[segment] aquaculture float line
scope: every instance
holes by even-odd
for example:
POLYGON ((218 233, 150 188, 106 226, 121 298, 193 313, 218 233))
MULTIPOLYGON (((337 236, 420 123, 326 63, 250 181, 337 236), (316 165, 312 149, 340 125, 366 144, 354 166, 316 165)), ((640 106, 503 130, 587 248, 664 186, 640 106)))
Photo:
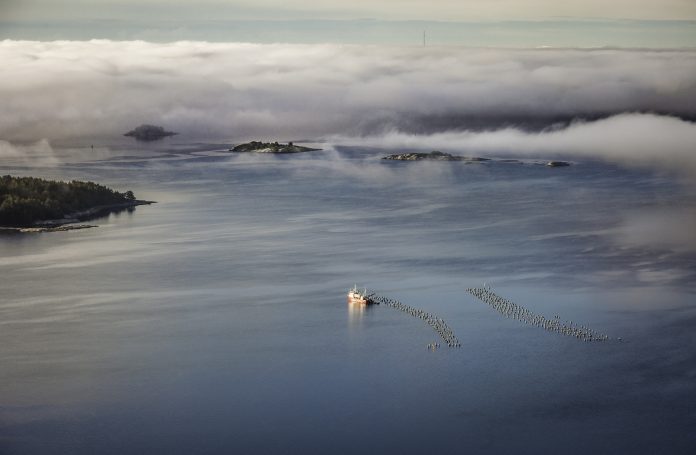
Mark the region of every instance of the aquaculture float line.
MULTIPOLYGON (((424 321, 434 329, 443 340, 448 347, 462 347, 460 342, 449 327, 444 320, 431 313, 406 305, 396 300, 372 293, 368 297, 371 302, 391 307, 424 321)), ((438 348, 440 343, 430 343, 427 347, 432 350, 438 348)))
POLYGON ((548 331, 558 333, 565 336, 574 337, 585 342, 598 341, 607 341, 611 339, 608 336, 582 325, 576 325, 571 321, 563 323, 557 315, 550 319, 544 316, 536 314, 526 308, 500 296, 494 293, 488 285, 480 288, 470 288, 466 290, 480 300, 486 303, 505 317, 515 319, 530 325, 542 328, 548 331))

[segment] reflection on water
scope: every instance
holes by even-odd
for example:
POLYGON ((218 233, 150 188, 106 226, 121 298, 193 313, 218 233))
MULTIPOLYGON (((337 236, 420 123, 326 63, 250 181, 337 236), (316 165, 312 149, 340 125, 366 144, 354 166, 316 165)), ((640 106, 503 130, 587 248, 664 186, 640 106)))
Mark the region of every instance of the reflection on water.
POLYGON ((349 322, 349 326, 352 328, 360 327, 364 318, 366 313, 371 310, 373 305, 369 305, 355 302, 347 299, 349 322))
POLYGON ((55 168, 1 170, 44 177, 93 180, 160 203, 99 221, 99 229, 0 238, 0 453, 103 453, 286 453, 289 447, 304 453, 379 451, 397 453, 544 453, 551 446, 564 447, 564 453, 691 453, 695 444, 693 412, 696 310, 696 259, 690 250, 643 246, 616 240, 630 215, 674 201, 695 201, 693 192, 662 177, 583 161, 558 173, 542 167, 379 162, 380 152, 343 150, 331 156, 238 158, 182 154, 176 160, 133 157, 126 161, 73 164, 55 168), (485 282, 536 314, 556 314, 623 338, 625 343, 580 343, 503 318, 464 291, 485 282), (427 352, 433 329, 397 311, 345 303, 346 289, 355 281, 446 320, 461 342, 462 349, 427 352))

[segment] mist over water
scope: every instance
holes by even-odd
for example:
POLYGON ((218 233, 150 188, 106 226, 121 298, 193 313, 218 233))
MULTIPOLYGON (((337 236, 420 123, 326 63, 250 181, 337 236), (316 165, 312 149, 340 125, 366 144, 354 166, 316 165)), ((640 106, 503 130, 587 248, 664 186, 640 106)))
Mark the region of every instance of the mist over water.
POLYGON ((470 154, 504 154, 557 156, 580 155, 693 176, 696 168, 693 146, 696 141, 696 53, 691 49, 502 49, 446 47, 218 43, 190 41, 163 43, 105 40, 48 42, 5 40, 0 43, 0 56, 5 74, 0 81, 0 99, 7 108, 0 113, 0 160, 50 166, 59 162, 51 147, 79 149, 65 156, 74 161, 74 153, 85 153, 74 145, 97 145, 96 153, 109 156, 102 144, 112 144, 140 123, 155 123, 180 133, 171 143, 236 142, 251 140, 320 141, 328 148, 340 145, 416 149, 437 149, 470 154))
POLYGON ((394 131, 421 134, 454 130, 486 130, 506 127, 540 130, 553 125, 562 126, 576 119, 596 120, 618 114, 639 112, 673 116, 687 120, 696 118, 696 52, 688 49, 498 49, 445 46, 386 46, 219 43, 188 41, 165 43, 102 40, 45 42, 6 40, 0 42, 0 56, 5 76, 0 82, 0 95, 9 109, 0 114, 0 139, 20 141, 52 140, 91 137, 117 137, 141 123, 159 122, 189 138, 247 140, 263 136, 293 139, 319 138, 334 135, 360 136, 394 131))
POLYGON ((524 163, 434 163, 384 162, 377 158, 402 149, 339 145, 320 152, 282 157, 234 155, 208 144, 166 144, 138 147, 98 146, 93 159, 81 148, 51 150, 54 161, 36 163, 16 157, 1 168, 3 174, 93 180, 159 203, 98 220, 99 228, 81 231, 0 237, 0 365, 0 453, 160 453, 379 452, 422 453, 428 451, 511 453, 628 453, 647 452, 692 453, 693 446, 696 346, 694 341, 696 253, 690 233, 696 188, 660 168, 621 166, 579 153, 564 155, 575 164, 564 169, 541 166, 546 156, 527 147, 524 163), (486 282, 501 295, 550 318, 556 314, 625 341, 588 344, 505 319, 463 290, 486 282), (437 335, 422 322, 386 307, 350 308, 344 294, 355 283, 443 317, 463 344, 462 349, 425 350, 437 335))

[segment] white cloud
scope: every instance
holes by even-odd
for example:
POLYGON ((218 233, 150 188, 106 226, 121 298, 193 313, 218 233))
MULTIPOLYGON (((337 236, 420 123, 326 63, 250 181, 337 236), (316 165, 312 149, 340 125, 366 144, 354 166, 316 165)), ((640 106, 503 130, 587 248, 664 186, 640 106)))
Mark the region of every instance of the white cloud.
POLYGON ((165 44, 101 41, 81 42, 0 42, 3 77, 0 81, 0 138, 28 140, 96 135, 119 135, 141 122, 158 123, 187 135, 247 138, 260 136, 297 138, 363 133, 386 127, 415 130, 425 128, 437 118, 436 128, 468 129, 474 124, 508 117, 522 122, 530 118, 552 118, 651 110, 696 116, 696 52, 593 50, 509 50, 321 45, 268 45, 183 42, 165 44))
POLYGON ((593 154, 631 162, 693 167, 694 124, 674 118, 630 112, 658 112, 696 119, 696 51, 636 50, 525 50, 409 47, 178 42, 165 44, 100 40, 88 41, 27 42, 6 40, 0 43, 0 60, 4 77, 0 78, 0 139, 31 142, 39 139, 94 138, 95 145, 118 137, 140 123, 155 123, 181 133, 176 139, 182 141, 199 138, 239 141, 257 138, 287 140, 331 138, 375 145, 451 149, 477 153, 501 151, 593 154), (529 133, 529 126, 549 125, 556 120, 568 121, 577 117, 604 119, 594 122, 577 122, 564 129, 529 133))
POLYGON ((696 174, 696 124, 671 117, 646 114, 621 114, 609 118, 590 122, 577 122, 566 128, 536 132, 527 132, 512 128, 485 132, 459 131, 419 135, 394 131, 379 135, 359 137, 335 137, 332 141, 338 144, 347 144, 416 150, 434 149, 470 155, 518 154, 528 156, 586 156, 606 159, 636 166, 649 166, 672 171, 696 174))

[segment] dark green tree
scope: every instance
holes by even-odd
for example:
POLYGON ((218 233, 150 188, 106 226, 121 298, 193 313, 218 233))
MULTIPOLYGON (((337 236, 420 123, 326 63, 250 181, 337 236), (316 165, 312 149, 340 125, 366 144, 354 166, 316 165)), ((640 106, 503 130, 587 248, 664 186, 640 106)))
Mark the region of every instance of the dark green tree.
POLYGON ((109 205, 132 201, 136 198, 131 191, 121 193, 93 182, 75 181, 69 182, 53 181, 30 177, 15 177, 7 175, 0 177, 0 226, 29 226, 38 221, 62 218, 72 213, 104 205, 109 205))

